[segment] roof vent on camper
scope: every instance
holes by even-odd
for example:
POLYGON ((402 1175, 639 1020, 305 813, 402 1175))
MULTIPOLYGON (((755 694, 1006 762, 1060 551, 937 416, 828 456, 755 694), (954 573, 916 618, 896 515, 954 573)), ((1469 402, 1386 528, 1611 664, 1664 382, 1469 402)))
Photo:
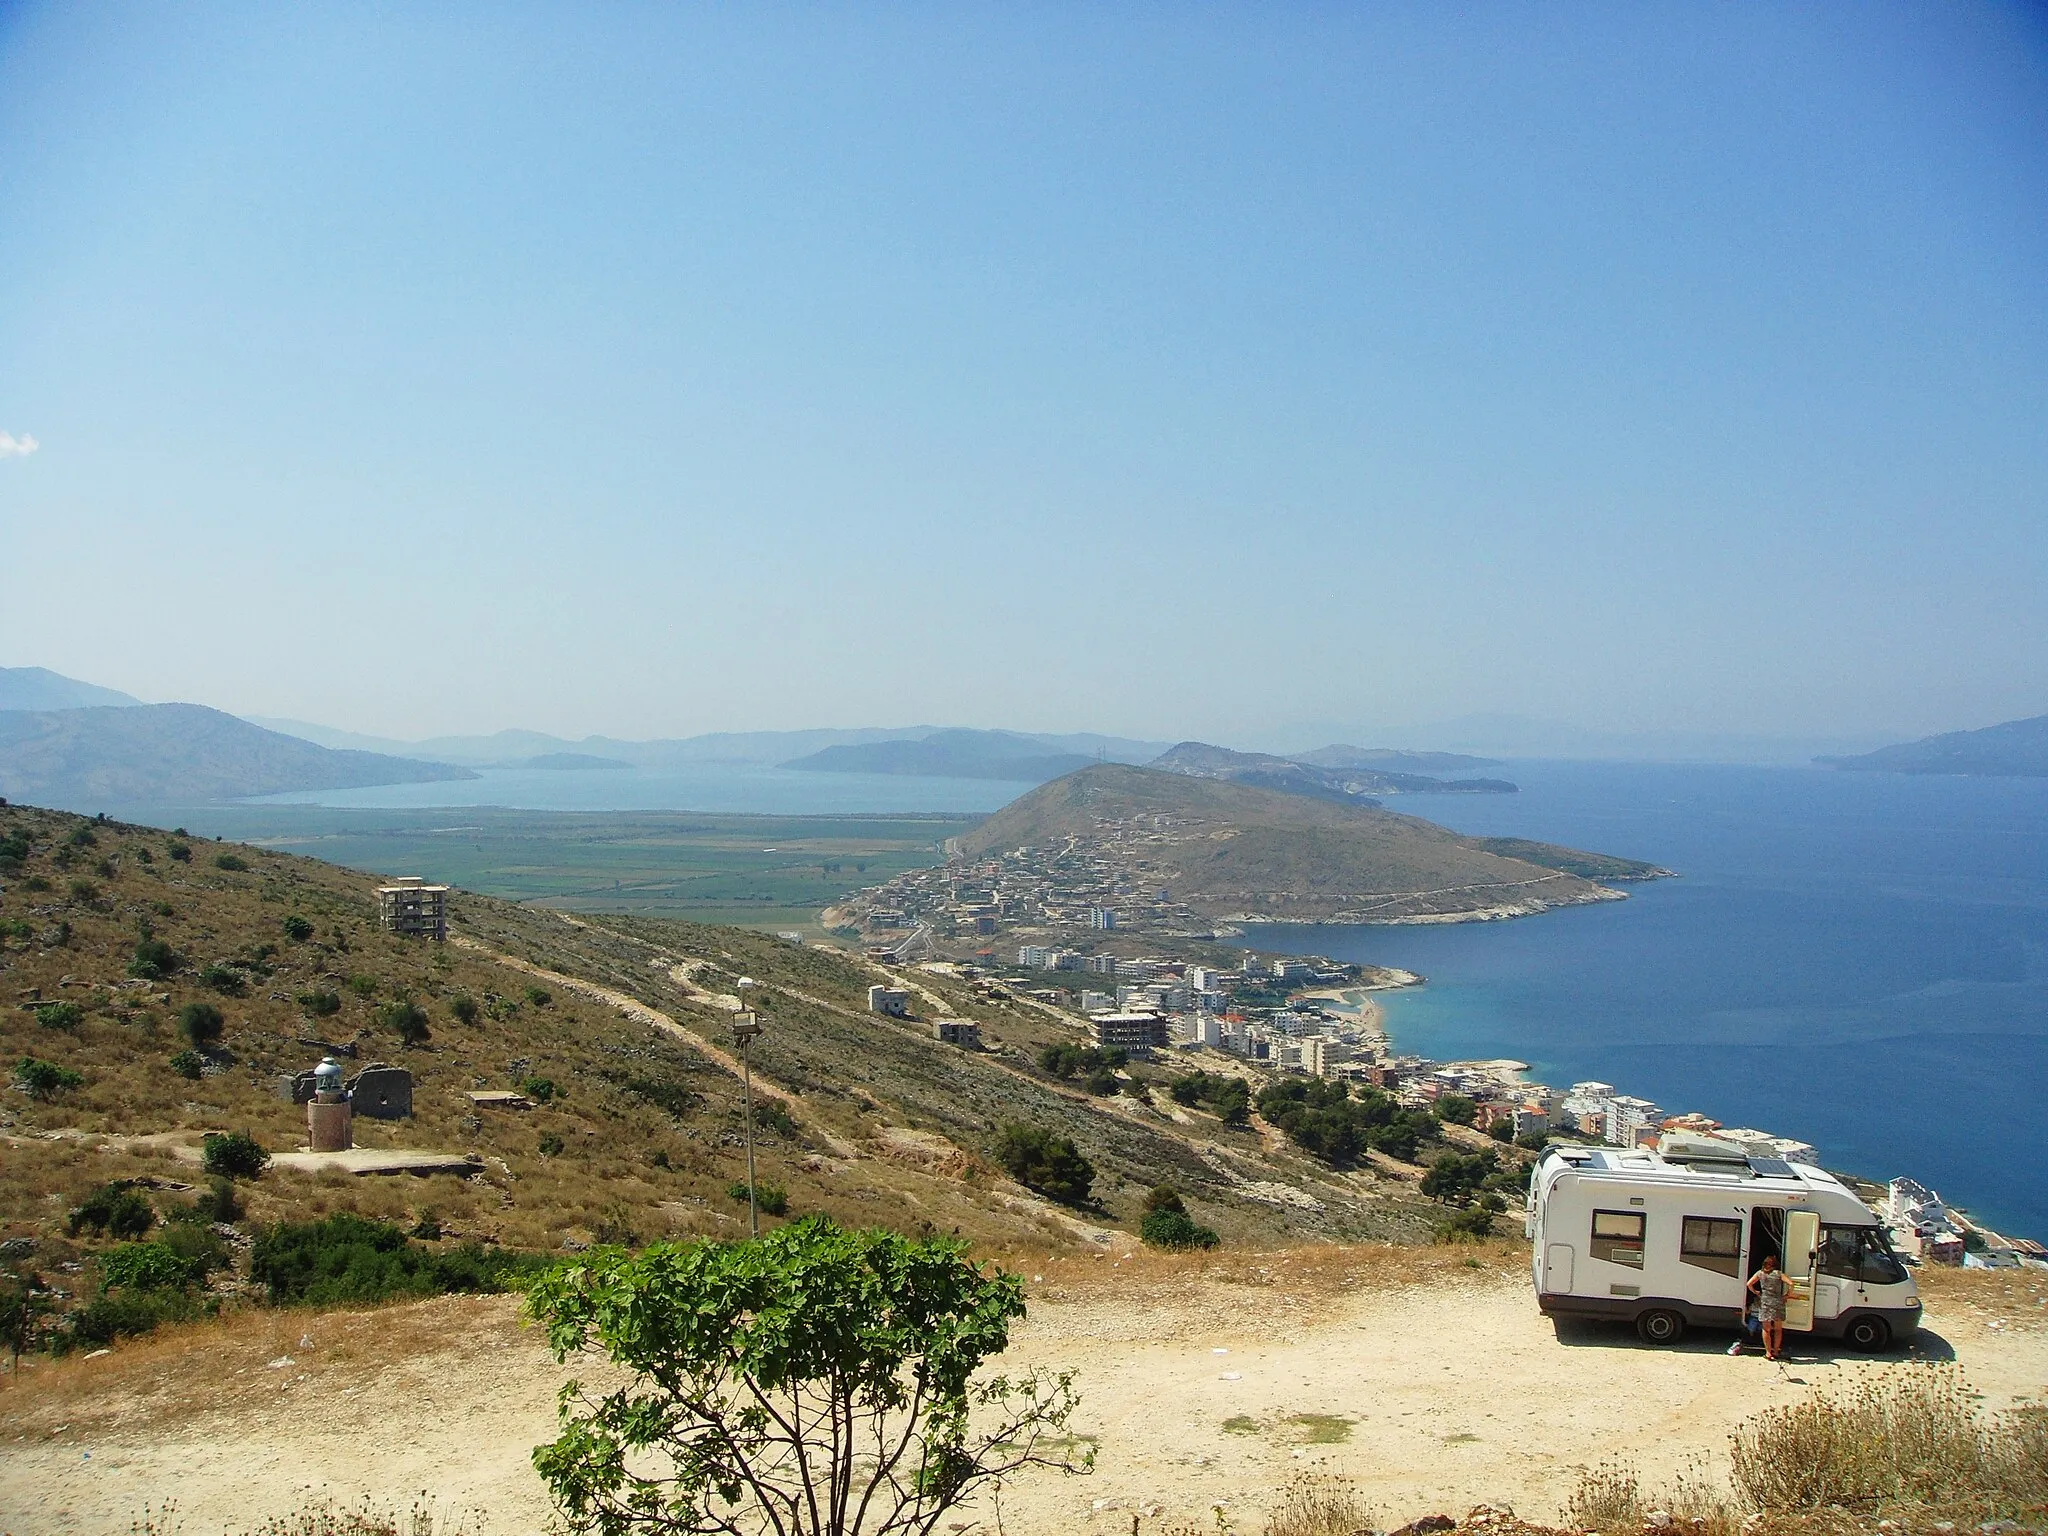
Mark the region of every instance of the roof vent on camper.
POLYGON ((1737 1142, 1697 1132, 1668 1132, 1659 1137, 1658 1152, 1665 1161, 1673 1163, 1704 1163, 1727 1164, 1737 1168, 1745 1167, 1748 1161, 1747 1150, 1737 1142))

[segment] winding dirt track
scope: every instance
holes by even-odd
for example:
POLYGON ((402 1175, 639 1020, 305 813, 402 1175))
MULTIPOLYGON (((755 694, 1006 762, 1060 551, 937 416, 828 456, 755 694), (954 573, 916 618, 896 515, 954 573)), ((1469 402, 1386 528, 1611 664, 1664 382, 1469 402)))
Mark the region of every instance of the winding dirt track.
MULTIPOLYGON (((1219 1502, 1239 1532, 1259 1530, 1266 1501, 1296 1471, 1310 1467, 1354 1476, 1390 1526, 1421 1512, 1493 1501, 1542 1517, 1556 1510, 1582 1466, 1625 1455, 1654 1483, 1696 1456, 1717 1457, 1740 1419, 1861 1369, 1908 1370, 1953 1352, 1992 1410, 2048 1389, 2048 1323, 2036 1300, 1980 1307, 1966 1287, 1934 1303, 1926 1346, 1873 1368, 1828 1347, 1800 1352, 1784 1367, 1723 1355, 1724 1336, 1653 1352, 1620 1332, 1552 1329, 1512 1271, 1439 1272, 1423 1283, 1342 1289, 1285 1256, 1257 1260, 1251 1285, 1141 1258, 1051 1261, 1005 1364, 1075 1368, 1085 1400, 1077 1430, 1100 1445, 1098 1472, 1086 1479, 1031 1475, 1005 1493, 1002 1523, 1011 1536, 1129 1532, 1134 1513, 1146 1532, 1183 1522, 1212 1530, 1219 1502)), ((448 1298, 364 1314, 259 1314, 31 1372, 0 1386, 0 1532, 124 1533, 145 1507, 176 1499, 183 1536, 243 1530, 290 1508, 303 1488, 400 1504, 424 1488, 448 1505, 481 1508, 496 1535, 543 1531, 549 1514, 527 1454, 553 1432, 553 1394, 564 1376, 506 1298, 448 1298)))

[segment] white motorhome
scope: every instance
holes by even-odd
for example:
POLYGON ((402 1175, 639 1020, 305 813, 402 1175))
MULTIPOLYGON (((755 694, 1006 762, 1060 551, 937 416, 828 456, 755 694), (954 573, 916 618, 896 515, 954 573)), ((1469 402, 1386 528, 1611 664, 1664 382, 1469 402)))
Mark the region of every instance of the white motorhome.
POLYGON ((1911 1274, 1891 1251, 1873 1213, 1834 1177, 1813 1166, 1748 1155, 1741 1146, 1712 1137, 1666 1134, 1655 1150, 1553 1144, 1545 1149, 1532 1176, 1526 1222, 1539 1305, 1545 1314, 1629 1322, 1650 1344, 1675 1344, 1691 1326, 1741 1328, 1748 1298, 1746 1284, 1768 1255, 1777 1257, 1791 1284, 1786 1329, 1842 1338, 1858 1350, 1879 1351, 1918 1327, 1921 1303, 1911 1274))

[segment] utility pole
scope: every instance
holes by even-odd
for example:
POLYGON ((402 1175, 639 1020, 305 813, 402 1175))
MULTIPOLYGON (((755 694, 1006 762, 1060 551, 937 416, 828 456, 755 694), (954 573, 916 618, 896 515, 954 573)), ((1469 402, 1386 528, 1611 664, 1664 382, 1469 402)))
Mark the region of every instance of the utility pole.
POLYGON ((747 1181, 750 1215, 750 1234, 758 1239, 759 1231, 754 1141, 754 1118, 752 1106, 750 1050, 752 1041, 765 1029, 754 1011, 745 1010, 736 1015, 733 1026, 733 1033, 742 1055, 745 1098, 745 1129, 747 1160, 747 1181))

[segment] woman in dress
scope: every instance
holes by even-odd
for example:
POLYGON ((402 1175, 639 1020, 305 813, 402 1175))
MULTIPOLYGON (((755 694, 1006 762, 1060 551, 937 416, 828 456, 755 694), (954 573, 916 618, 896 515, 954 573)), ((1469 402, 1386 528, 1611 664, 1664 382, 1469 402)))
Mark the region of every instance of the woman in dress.
POLYGON ((1766 1360, 1779 1360, 1782 1354, 1785 1312, 1789 1284, 1774 1255, 1763 1258, 1761 1269, 1749 1279, 1748 1288, 1756 1297, 1756 1310, 1761 1326, 1766 1360))

